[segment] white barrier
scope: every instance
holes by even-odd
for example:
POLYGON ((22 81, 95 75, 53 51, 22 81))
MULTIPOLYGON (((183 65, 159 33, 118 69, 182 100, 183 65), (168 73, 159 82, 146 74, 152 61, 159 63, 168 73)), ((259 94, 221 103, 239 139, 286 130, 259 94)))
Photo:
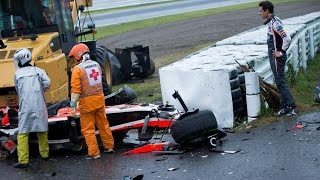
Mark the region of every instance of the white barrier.
POLYGON ((259 75, 257 72, 246 72, 244 73, 245 77, 246 96, 246 97, 248 120, 249 122, 257 118, 257 117, 260 113, 261 108, 260 97, 259 75))
MULTIPOLYGON (((226 77, 222 78, 217 74, 210 76, 207 73, 211 71, 213 72, 224 69, 230 71, 238 67, 238 63, 243 64, 247 63, 254 67, 255 71, 266 81, 270 83, 274 82, 272 72, 269 63, 267 51, 267 31, 266 26, 260 26, 253 29, 225 39, 218 42, 213 46, 208 47, 194 53, 179 61, 159 69, 161 88, 164 104, 167 100, 171 104, 175 104, 179 107, 174 99, 170 98, 174 91, 179 87, 179 93, 182 94, 187 106, 191 103, 193 108, 208 109, 213 111, 217 118, 218 125, 223 128, 233 127, 233 111, 229 105, 233 103, 230 97, 230 87, 225 84, 230 81, 226 77), (217 87, 220 91, 214 91, 217 87), (190 85, 190 79, 192 79, 192 83, 190 85), (223 107, 227 104, 227 108, 223 107), (220 98, 225 96, 227 98, 220 98)), ((283 20, 283 22, 288 34, 292 37, 292 41, 287 52, 288 58, 287 63, 292 63, 295 71, 298 72, 300 68, 307 69, 307 62, 308 58, 314 58, 315 53, 319 49, 320 43, 320 12, 313 13, 283 20)))
POLYGON ((183 109, 178 100, 173 98, 172 95, 176 89, 184 101, 187 107, 190 111, 194 109, 207 110, 211 110, 214 114, 217 120, 219 127, 233 127, 233 118, 232 103, 230 86, 229 81, 229 75, 227 70, 213 70, 207 69, 207 70, 199 68, 195 69, 175 69, 172 67, 162 68, 160 72, 160 81, 162 92, 162 98, 164 103, 168 102, 173 105, 178 109, 183 110, 183 109), (216 102, 224 102, 223 104, 216 102))
POLYGON ((256 72, 246 72, 244 73, 245 75, 246 94, 248 95, 255 95, 260 93, 259 78, 259 74, 256 72))

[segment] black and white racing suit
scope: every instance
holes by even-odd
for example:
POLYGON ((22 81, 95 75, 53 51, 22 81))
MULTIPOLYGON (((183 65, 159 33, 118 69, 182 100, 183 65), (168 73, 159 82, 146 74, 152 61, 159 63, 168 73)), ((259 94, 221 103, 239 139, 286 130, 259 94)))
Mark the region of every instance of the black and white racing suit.
POLYGON ((281 107, 280 108, 282 109, 287 107, 296 108, 296 105, 292 95, 285 81, 285 68, 287 57, 286 51, 290 45, 291 39, 290 35, 286 34, 284 30, 283 25, 280 19, 276 16, 272 15, 269 20, 265 24, 269 25, 268 26, 268 36, 267 40, 268 48, 268 53, 270 65, 274 76, 275 82, 280 94, 280 103, 281 107), (281 57, 275 58, 272 56, 274 50, 281 51, 282 55, 281 57))

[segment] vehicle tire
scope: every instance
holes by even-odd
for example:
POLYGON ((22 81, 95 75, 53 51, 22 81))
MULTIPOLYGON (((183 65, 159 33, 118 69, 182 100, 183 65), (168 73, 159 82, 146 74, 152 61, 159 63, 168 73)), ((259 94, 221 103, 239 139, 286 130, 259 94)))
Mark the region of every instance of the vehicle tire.
POLYGON ((108 54, 107 52, 108 56, 109 61, 110 59, 112 78, 112 85, 114 85, 122 82, 124 78, 123 79, 123 75, 121 71, 121 65, 118 59, 112 51, 107 48, 106 47, 108 54))
POLYGON ((240 70, 239 69, 238 76, 239 79, 241 92, 242 96, 241 94, 242 100, 242 112, 238 113, 239 117, 246 117, 247 115, 247 110, 246 97, 245 76, 244 71, 240 70))
POLYGON ((214 115, 211 111, 207 110, 203 110, 193 114, 187 116, 180 120, 174 122, 171 127, 171 132, 172 136, 176 143, 178 143, 182 145, 189 142, 199 138, 204 137, 210 133, 210 131, 217 129, 217 123, 216 119, 214 115))
POLYGON ((143 73, 138 77, 142 78, 145 78, 154 74, 155 70, 155 64, 153 60, 151 58, 150 61, 150 66, 148 70, 144 73, 143 73))
POLYGON ((242 97, 241 89, 240 88, 236 88, 238 89, 231 90, 232 100, 234 100, 240 97, 242 97))
POLYGON ((137 71, 134 70, 133 76, 141 78, 145 78, 152 75, 156 70, 156 66, 152 59, 150 59, 150 65, 146 71, 142 72, 140 72, 141 67, 140 67, 141 65, 137 63, 134 63, 134 65, 132 65, 133 69, 140 69, 137 71))
POLYGON ((247 108, 246 95, 246 91, 245 84, 241 85, 240 84, 240 88, 241 90, 242 96, 241 96, 242 98, 243 108, 244 106, 243 111, 243 117, 247 116, 247 110, 246 106, 247 108))
POLYGON ((243 103, 241 95, 239 98, 233 100, 233 111, 235 112, 239 110, 241 108, 243 108, 243 103))
POLYGON ((233 70, 229 70, 229 80, 232 80, 238 77, 238 70, 236 69, 231 69, 233 70))
POLYGON ((239 117, 237 118, 245 117, 243 115, 244 107, 240 107, 239 109, 234 110, 234 117, 239 117))
POLYGON ((240 98, 233 101, 233 111, 235 119, 237 116, 238 118, 242 117, 242 114, 244 113, 242 113, 244 109, 242 99, 240 98))
POLYGON ((231 89, 232 90, 239 88, 240 85, 239 78, 234 78, 236 79, 229 80, 231 89))
POLYGON ((239 76, 239 81, 241 85, 244 84, 245 84, 245 76, 243 72, 242 74, 239 74, 238 78, 239 76))
POLYGON ((112 89, 112 71, 111 66, 109 58, 108 60, 107 48, 106 48, 102 46, 97 46, 96 52, 97 54, 96 58, 96 62, 98 62, 101 67, 102 71, 102 79, 103 91, 104 95, 107 95, 111 93, 112 89))

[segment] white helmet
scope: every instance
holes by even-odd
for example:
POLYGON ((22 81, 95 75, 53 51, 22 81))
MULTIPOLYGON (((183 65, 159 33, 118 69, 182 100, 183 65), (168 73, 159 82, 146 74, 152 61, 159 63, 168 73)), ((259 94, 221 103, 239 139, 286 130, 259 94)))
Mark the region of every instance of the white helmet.
POLYGON ((30 62, 32 58, 31 52, 27 49, 25 48, 21 48, 23 49, 18 49, 14 54, 14 55, 13 59, 17 62, 19 67, 21 67, 30 62))

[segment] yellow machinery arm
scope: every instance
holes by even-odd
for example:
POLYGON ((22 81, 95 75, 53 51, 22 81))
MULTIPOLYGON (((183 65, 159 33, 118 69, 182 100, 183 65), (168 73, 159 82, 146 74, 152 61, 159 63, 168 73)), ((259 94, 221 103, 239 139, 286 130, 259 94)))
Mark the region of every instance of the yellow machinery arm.
POLYGON ((90 7, 92 6, 92 0, 72 0, 70 1, 70 5, 72 16, 72 20, 74 25, 76 25, 78 20, 79 10, 80 12, 81 8, 90 7))

